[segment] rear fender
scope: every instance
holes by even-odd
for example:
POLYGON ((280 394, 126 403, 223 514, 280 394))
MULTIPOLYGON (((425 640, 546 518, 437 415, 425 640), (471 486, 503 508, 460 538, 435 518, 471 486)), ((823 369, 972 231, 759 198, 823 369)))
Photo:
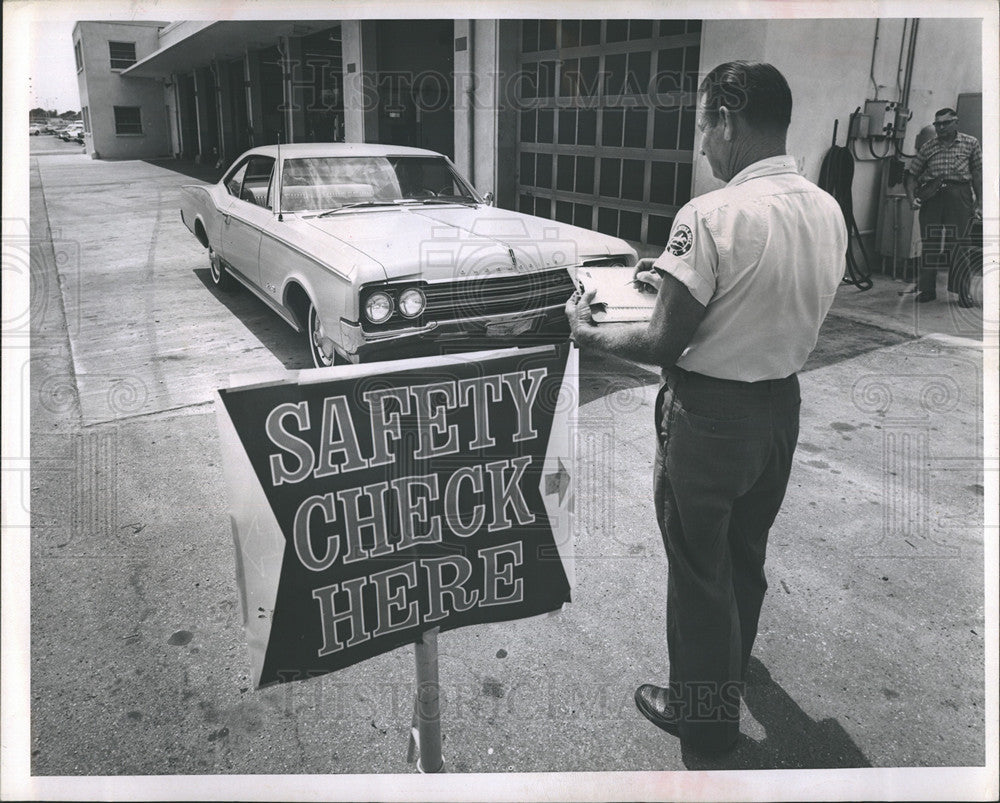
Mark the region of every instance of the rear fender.
POLYGON ((217 206, 212 188, 201 185, 183 185, 181 189, 181 199, 180 211, 182 220, 186 226, 205 248, 213 245, 217 248, 220 240, 222 215, 217 206))

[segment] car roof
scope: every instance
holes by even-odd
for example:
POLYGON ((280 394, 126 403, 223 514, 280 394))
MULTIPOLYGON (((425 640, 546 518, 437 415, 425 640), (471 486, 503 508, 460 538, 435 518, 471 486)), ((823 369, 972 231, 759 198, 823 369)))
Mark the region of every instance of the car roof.
POLYGON ((291 143, 293 144, 270 145, 254 148, 242 154, 240 158, 254 154, 278 157, 279 151, 282 158, 353 156, 426 156, 439 157, 443 155, 430 150, 412 147, 363 143, 291 143))

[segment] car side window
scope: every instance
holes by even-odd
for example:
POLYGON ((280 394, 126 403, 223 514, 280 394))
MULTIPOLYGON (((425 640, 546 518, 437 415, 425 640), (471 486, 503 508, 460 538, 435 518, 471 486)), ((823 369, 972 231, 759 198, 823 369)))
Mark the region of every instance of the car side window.
POLYGON ((275 161, 272 157, 260 156, 254 156, 249 159, 239 197, 243 200, 270 209, 269 187, 275 161))
POLYGON ((244 162, 241 166, 236 169, 225 182, 225 185, 228 193, 236 197, 240 197, 241 187, 247 170, 248 162, 244 162))
POLYGON ((233 171, 226 180, 226 192, 239 198, 240 196, 240 189, 243 185, 243 178, 246 174, 249 162, 245 162, 233 171))

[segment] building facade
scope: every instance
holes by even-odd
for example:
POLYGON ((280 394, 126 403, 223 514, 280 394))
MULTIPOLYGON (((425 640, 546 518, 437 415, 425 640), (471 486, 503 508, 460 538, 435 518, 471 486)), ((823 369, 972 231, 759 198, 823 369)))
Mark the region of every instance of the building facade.
POLYGON ((163 86, 156 81, 136 81, 124 74, 136 61, 155 52, 159 46, 160 32, 168 24, 163 22, 98 23, 78 23, 74 30, 73 43, 86 145, 89 153, 96 158, 143 158, 168 154, 171 146, 166 120, 163 86))
MULTIPOLYGON (((627 239, 655 254, 665 244, 674 214, 691 196, 719 186, 698 153, 695 106, 698 77, 718 63, 735 58, 771 61, 789 78, 796 106, 788 143, 804 174, 815 181, 836 120, 844 141, 851 112, 870 98, 887 97, 913 111, 914 129, 885 142, 902 152, 912 149, 913 136, 939 106, 954 105, 959 94, 981 92, 980 20, 833 19, 805 20, 517 20, 383 19, 109 23, 79 22, 73 32, 88 151, 93 158, 178 158, 224 167, 249 147, 280 142, 359 141, 426 147, 448 155, 481 192, 493 192, 498 205, 583 226, 627 239)), ((855 215, 863 231, 874 228, 883 164, 861 150, 855 180, 855 215)))

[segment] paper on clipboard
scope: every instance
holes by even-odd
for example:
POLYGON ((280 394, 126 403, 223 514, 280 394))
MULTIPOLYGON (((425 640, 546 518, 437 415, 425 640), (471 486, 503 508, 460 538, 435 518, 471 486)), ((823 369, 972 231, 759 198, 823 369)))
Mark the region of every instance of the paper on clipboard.
POLYGON ((578 268, 574 276, 574 280, 581 294, 595 288, 597 292, 591 306, 591 314, 595 323, 646 322, 651 319, 657 296, 656 291, 641 291, 634 280, 635 267, 601 266, 592 268, 578 268))

